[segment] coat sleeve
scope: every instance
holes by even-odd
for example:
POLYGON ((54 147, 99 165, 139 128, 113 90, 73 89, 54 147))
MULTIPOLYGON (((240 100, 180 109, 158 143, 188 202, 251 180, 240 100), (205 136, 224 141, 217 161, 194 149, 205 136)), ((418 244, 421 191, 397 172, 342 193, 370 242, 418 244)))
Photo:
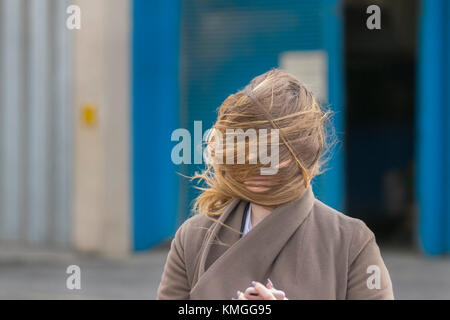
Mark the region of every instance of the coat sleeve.
POLYGON ((389 273, 384 263, 374 235, 362 221, 359 221, 358 226, 354 231, 350 248, 349 257, 348 283, 347 286, 347 299, 368 300, 379 300, 394 299, 392 284, 389 273))
POLYGON ((184 300, 189 299, 190 291, 190 286, 187 277, 186 267, 185 263, 184 246, 183 247, 184 242, 185 224, 183 224, 177 231, 173 240, 172 240, 170 249, 163 272, 157 295, 157 300, 184 300))

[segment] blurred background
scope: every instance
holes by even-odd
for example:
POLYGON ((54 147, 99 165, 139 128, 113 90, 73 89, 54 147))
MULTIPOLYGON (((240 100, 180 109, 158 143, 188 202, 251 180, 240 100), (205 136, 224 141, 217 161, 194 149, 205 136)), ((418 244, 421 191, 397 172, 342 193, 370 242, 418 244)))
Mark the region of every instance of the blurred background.
MULTIPOLYGON (((360 218, 374 231, 392 278, 396 297, 400 299, 450 299, 450 95, 450 2, 446 0, 207 0, 0 0, 0 299, 52 299, 154 299, 171 238, 179 225, 188 217, 196 192, 189 181, 178 174, 190 175, 202 168, 202 164, 176 165, 171 162, 171 151, 177 142, 171 141, 171 133, 178 128, 187 128, 194 137, 194 121, 202 121, 203 132, 214 123, 217 108, 226 97, 244 86, 254 77, 274 67, 283 68, 305 82, 334 113, 334 125, 339 142, 331 152, 326 172, 313 181, 314 191, 319 199, 350 216, 360 218), (66 288, 67 267, 74 264, 81 268, 81 290, 70 290, 66 288), (370 4, 380 7, 381 29, 368 29, 366 22, 374 12, 366 13, 370 4)), ((201 152, 194 142, 191 153, 201 152)))

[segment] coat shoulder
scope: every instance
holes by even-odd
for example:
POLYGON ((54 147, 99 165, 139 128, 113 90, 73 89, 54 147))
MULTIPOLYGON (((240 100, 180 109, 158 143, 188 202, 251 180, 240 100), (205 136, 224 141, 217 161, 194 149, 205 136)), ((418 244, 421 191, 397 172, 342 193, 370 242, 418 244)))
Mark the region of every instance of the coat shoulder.
POLYGON ((316 199, 313 208, 312 217, 315 228, 317 228, 322 235, 327 235, 326 238, 335 243, 343 243, 347 244, 351 255, 357 254, 367 243, 375 238, 374 234, 362 220, 348 216, 332 208, 320 201, 316 199))
POLYGON ((204 227, 209 228, 214 221, 213 218, 208 217, 204 214, 195 214, 190 217, 186 220, 184 222, 181 226, 182 228, 187 229, 195 229, 199 227, 202 228, 204 227))
POLYGON ((193 250, 198 250, 202 243, 207 233, 214 221, 213 219, 203 214, 196 214, 185 220, 179 228, 175 235, 175 239, 182 245, 184 249, 188 251, 193 250))

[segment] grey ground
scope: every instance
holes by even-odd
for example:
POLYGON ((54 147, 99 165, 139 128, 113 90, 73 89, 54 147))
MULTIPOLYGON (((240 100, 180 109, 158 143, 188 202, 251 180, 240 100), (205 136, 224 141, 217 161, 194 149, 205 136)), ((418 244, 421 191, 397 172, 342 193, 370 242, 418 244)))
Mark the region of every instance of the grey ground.
MULTIPOLYGON (((55 250, 47 251, 32 249, 0 248, 0 299, 154 299, 167 253, 167 248, 162 248, 139 254, 135 254, 125 259, 108 259, 55 250), (66 267, 72 264, 77 264, 81 269, 81 290, 67 290, 66 285, 66 267)), ((383 255, 394 285, 396 299, 450 299, 450 257, 442 258, 428 258, 418 253, 404 250, 382 249, 383 255)))

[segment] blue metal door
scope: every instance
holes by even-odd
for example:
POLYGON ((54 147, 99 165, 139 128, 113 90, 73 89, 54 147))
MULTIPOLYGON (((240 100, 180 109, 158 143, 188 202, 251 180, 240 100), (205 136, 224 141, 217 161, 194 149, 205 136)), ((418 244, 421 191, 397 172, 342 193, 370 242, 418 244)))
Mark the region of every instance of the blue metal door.
MULTIPOLYGON (((212 125, 216 117, 216 109, 227 96, 245 85, 254 77, 278 65, 280 54, 287 51, 310 50, 323 50, 327 55, 328 102, 335 112, 336 133, 342 133, 344 126, 344 111, 342 81, 342 19, 341 0, 248 0, 240 1, 218 0, 211 1, 189 0, 179 2, 179 0, 159 1, 133 0, 133 119, 133 194, 134 246, 136 250, 146 249, 173 234, 176 226, 186 219, 190 213, 192 202, 197 193, 188 179, 177 176, 177 171, 190 176, 203 166, 193 164, 177 167, 171 162, 171 132, 177 127, 186 128, 194 134, 194 121, 202 121, 203 131, 212 125)), ((343 151, 342 146, 334 151, 332 160, 328 164, 329 170, 314 183, 316 194, 331 206, 342 209, 344 205, 343 151)), ((200 149, 193 145, 192 155, 200 149)))
MULTIPOLYGON (((313 182, 316 195, 330 205, 338 209, 343 209, 345 195, 343 137, 345 112, 343 98, 342 35, 342 2, 337 0, 285 0, 281 1, 263 0, 227 1, 223 0, 207 1, 191 1, 183 1, 182 8, 181 84, 180 117, 181 126, 192 132, 194 121, 203 121, 203 131, 213 124, 216 117, 216 110, 227 96, 246 85, 252 78, 273 68, 278 67, 280 55, 284 52, 295 51, 324 50, 327 56, 328 103, 335 112, 334 124, 338 138, 341 142, 332 152, 332 157, 327 165, 328 171, 313 182)), ((180 195, 185 195, 180 201, 180 213, 183 219, 189 215, 191 202, 198 193, 187 179, 180 183, 180 195)), ((182 169, 183 174, 191 175, 196 171, 201 170, 202 166, 189 165, 182 169)), ((195 153, 201 148, 196 148, 195 153)))
POLYGON ((420 23, 419 73, 418 92, 417 126, 416 185, 416 194, 419 204, 419 233, 421 246, 426 253, 431 255, 440 254, 450 251, 450 151, 450 77, 450 3, 446 0, 422 0, 420 23))

